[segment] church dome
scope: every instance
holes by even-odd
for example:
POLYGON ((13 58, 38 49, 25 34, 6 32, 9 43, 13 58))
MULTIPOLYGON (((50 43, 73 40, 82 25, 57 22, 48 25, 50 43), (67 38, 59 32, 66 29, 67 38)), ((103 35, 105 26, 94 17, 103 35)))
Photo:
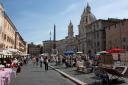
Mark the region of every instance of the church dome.
POLYGON ((92 22, 96 21, 96 18, 92 13, 88 16, 90 17, 90 21, 92 22))
POLYGON ((85 8, 83 13, 81 17, 81 21, 87 24, 89 24, 95 21, 96 21, 96 17, 91 13, 91 8, 87 2, 87 7, 85 8))

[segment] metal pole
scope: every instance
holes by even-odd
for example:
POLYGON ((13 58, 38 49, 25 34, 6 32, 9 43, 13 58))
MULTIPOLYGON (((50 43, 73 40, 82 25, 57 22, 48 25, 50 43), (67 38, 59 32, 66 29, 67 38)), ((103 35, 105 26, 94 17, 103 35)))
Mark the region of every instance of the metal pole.
POLYGON ((52 50, 51 45, 51 30, 50 33, 50 53, 49 53, 51 57, 51 48, 52 50))

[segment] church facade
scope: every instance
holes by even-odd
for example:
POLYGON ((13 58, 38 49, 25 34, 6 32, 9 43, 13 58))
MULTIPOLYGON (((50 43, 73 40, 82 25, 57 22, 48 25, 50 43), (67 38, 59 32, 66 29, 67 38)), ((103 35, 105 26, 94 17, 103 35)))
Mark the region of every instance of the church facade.
MULTIPOLYGON (((111 48, 106 45, 108 45, 108 41, 111 41, 109 40, 108 35, 109 37, 109 32, 106 32, 107 28, 109 28, 109 27, 114 25, 120 22, 121 20, 122 19, 108 18, 107 20, 103 19, 96 19, 96 18, 92 12, 91 13, 91 8, 88 3, 87 4, 86 8, 84 8, 84 10, 81 16, 80 24, 78 26, 78 35, 75 35, 74 37, 73 26, 73 25, 71 21, 70 22, 68 26, 68 36, 64 37, 66 38, 58 41, 57 42, 57 50, 60 52, 57 52, 62 54, 66 51, 83 52, 85 54, 90 54, 92 55, 96 53, 97 52, 105 50, 108 50, 108 48, 111 48)), ((112 39, 114 38, 109 38, 112 39)), ((111 37, 113 37, 112 35, 111 37)), ((110 46, 112 47, 114 46, 110 46)))
POLYGON ((87 6, 84 10, 82 15, 81 16, 80 24, 78 28, 79 32, 79 38, 78 43, 79 41, 79 46, 78 50, 84 52, 82 53, 86 53, 87 52, 86 47, 87 49, 86 37, 87 39, 86 33, 87 29, 86 29, 88 25, 89 27, 89 23, 90 24, 96 21, 96 20, 95 16, 91 13, 91 8, 87 2, 87 6))
POLYGON ((75 51, 76 49, 76 38, 74 37, 73 26, 72 22, 70 21, 69 25, 68 26, 68 36, 65 38, 66 42, 66 50, 69 51, 75 51))
POLYGON ((106 50, 106 40, 105 27, 111 26, 112 25, 118 22, 120 20, 109 18, 111 19, 106 20, 100 19, 96 19, 96 17, 92 14, 91 9, 91 8, 88 3, 87 6, 84 10, 83 14, 81 16, 80 24, 78 30, 79 28, 79 38, 78 40, 79 44, 78 42, 79 46, 79 51, 83 51, 81 52, 86 53, 95 54, 96 52, 106 50))
POLYGON ((59 52, 58 53, 62 54, 67 51, 72 51, 76 52, 78 49, 78 45, 77 47, 78 44, 76 36, 74 36, 73 25, 71 21, 70 22, 68 26, 68 35, 64 38, 66 39, 59 40, 57 43, 57 49, 59 52))

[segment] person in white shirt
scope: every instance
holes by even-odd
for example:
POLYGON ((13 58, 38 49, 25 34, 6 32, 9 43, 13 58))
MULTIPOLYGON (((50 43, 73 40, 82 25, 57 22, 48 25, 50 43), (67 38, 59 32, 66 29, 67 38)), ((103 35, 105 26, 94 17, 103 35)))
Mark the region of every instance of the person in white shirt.
POLYGON ((40 60, 40 66, 42 69, 42 64, 44 61, 43 57, 41 55, 40 60))

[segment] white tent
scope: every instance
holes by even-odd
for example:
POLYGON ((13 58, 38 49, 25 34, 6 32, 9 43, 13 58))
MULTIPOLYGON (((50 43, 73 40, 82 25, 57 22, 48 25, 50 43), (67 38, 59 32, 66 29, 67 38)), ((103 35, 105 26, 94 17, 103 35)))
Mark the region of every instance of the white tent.
POLYGON ((0 54, 7 55, 18 55, 22 53, 22 52, 19 51, 19 50, 11 48, 6 48, 8 49, 0 49, 0 54))

